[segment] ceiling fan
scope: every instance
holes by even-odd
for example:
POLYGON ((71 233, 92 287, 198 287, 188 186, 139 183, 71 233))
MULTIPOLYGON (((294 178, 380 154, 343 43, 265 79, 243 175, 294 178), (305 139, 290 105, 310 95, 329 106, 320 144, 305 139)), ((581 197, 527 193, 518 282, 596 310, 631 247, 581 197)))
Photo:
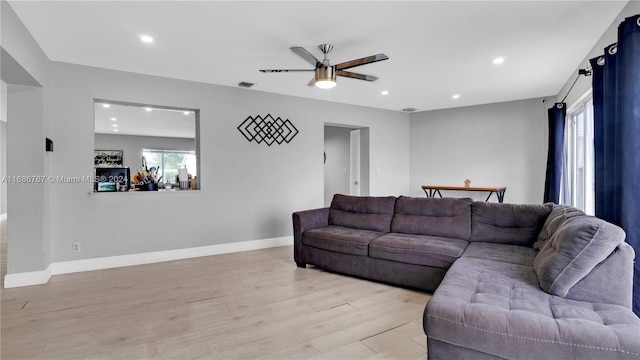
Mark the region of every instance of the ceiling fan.
POLYGON ((323 61, 318 60, 315 56, 302 47, 291 47, 290 49, 297 54, 316 67, 313 69, 261 69, 260 72, 267 73, 292 72, 314 71, 316 76, 307 84, 310 86, 316 86, 323 89, 328 89, 333 88, 336 84, 336 77, 340 76, 373 82, 378 79, 378 77, 351 72, 346 70, 354 67, 389 59, 386 55, 382 53, 349 61, 335 65, 331 65, 327 56, 334 47, 330 44, 322 44, 317 47, 324 55, 323 61))

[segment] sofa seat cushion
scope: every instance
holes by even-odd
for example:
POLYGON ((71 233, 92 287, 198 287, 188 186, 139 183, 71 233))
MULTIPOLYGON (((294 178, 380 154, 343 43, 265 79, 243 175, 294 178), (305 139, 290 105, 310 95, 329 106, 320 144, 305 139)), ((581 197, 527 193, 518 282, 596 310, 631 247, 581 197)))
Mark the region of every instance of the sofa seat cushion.
POLYGON ((484 259, 508 263, 526 265, 531 266, 537 254, 537 252, 531 248, 523 246, 502 244, 474 242, 469 244, 462 255, 462 257, 468 257, 484 259))
POLYGON ((539 288, 535 274, 530 266, 467 257, 463 257, 455 262, 449 270, 428 304, 424 316, 424 328, 428 338, 493 355, 500 358, 519 359, 638 359, 640 355, 640 320, 627 307, 610 304, 585 302, 567 299, 545 293, 539 288))
POLYGON ((369 256, 371 257, 418 265, 424 265, 443 268, 448 268, 454 261, 460 257, 468 243, 467 241, 456 239, 425 235, 418 235, 395 233, 389 233, 372 241, 369 247, 369 256))
POLYGON ((331 225, 323 227, 308 230, 303 233, 302 240, 302 244, 326 250, 349 254, 367 256, 369 244, 372 240, 378 238, 386 233, 368 230, 356 229, 338 226, 331 225))

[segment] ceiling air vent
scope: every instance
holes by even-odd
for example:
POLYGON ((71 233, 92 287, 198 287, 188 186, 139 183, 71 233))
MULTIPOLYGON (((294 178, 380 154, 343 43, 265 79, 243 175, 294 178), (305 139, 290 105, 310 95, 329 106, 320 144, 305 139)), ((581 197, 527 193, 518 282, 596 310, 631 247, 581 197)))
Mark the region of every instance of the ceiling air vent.
POLYGON ((401 111, 406 112, 413 112, 417 110, 416 108, 412 108, 408 107, 410 108, 405 108, 401 109, 401 111))
POLYGON ((239 87, 250 88, 255 85, 254 83, 246 82, 243 81, 238 84, 239 87))

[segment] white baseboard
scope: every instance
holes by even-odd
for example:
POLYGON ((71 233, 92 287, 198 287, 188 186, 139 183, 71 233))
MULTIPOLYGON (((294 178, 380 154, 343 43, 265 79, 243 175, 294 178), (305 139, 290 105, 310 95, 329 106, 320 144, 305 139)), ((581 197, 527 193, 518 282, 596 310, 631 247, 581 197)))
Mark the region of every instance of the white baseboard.
POLYGON ((42 271, 26 272, 22 273, 10 274, 5 275, 4 280, 4 288, 9 288, 26 286, 44 284, 48 282, 52 275, 52 265, 49 265, 46 269, 42 271))
POLYGON ((42 284, 46 284, 53 275, 65 274, 122 267, 193 258, 276 247, 293 245, 293 236, 286 236, 277 238, 265 239, 223 244, 181 249, 144 253, 107 257, 52 263, 43 271, 9 274, 5 276, 4 288, 9 288, 42 284))

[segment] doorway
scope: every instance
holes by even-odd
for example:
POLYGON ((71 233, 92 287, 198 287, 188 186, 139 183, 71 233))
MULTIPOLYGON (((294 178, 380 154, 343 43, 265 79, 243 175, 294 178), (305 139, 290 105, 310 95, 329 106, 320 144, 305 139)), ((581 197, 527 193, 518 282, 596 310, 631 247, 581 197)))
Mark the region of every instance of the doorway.
POLYGON ((329 206, 335 193, 364 196, 369 195, 369 128, 335 124, 325 124, 324 131, 324 206, 329 206))

